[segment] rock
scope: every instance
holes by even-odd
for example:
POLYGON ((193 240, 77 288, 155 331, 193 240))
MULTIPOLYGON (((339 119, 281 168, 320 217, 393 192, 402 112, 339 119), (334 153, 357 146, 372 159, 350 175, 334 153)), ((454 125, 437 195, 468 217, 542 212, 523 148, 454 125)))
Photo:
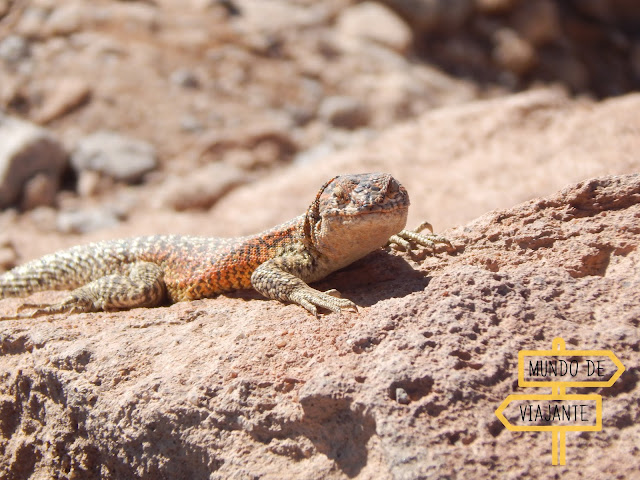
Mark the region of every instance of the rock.
POLYGON ((79 77, 64 77, 60 79, 57 79, 49 85, 48 91, 45 95, 42 105, 38 111, 36 117, 39 123, 47 123, 64 115, 84 104, 88 101, 91 95, 91 87, 85 80, 79 77))
POLYGON ((18 119, 0 114, 0 209, 23 202, 22 207, 34 208, 34 206, 51 204, 58 190, 60 178, 67 161, 67 153, 61 144, 47 131, 37 126, 18 119))
POLYGON ((6 271, 16 266, 18 261, 18 256, 16 251, 15 246, 7 234, 0 234, 0 271, 6 271))
POLYGON ((292 132, 292 118, 275 111, 267 111, 260 119, 253 119, 245 124, 236 124, 225 131, 214 130, 201 136, 198 141, 201 161, 219 162, 234 166, 247 171, 269 168, 287 163, 299 148, 292 132))
POLYGON ((515 29, 521 37, 536 47, 547 45, 560 40, 562 36, 562 30, 557 4, 550 0, 536 0, 526 2, 519 8, 514 13, 512 21, 515 29))
POLYGON ((39 233, 47 233, 57 231, 57 218, 59 214, 59 210, 49 206, 41 206, 27 212, 27 216, 32 224, 35 225, 39 233))
POLYGON ((356 145, 365 145, 375 137, 375 132, 371 129, 364 128, 355 131, 335 129, 320 142, 310 149, 299 153, 295 158, 295 163, 300 164, 308 163, 312 165, 325 159, 335 153, 356 145))
POLYGON ((200 132, 205 129, 205 125, 198 118, 192 115, 185 115, 180 118, 180 127, 181 131, 193 133, 200 132))
POLYGON ((339 34, 349 39, 372 41, 401 53, 406 52, 412 43, 412 33, 408 25, 391 10, 381 4, 367 1, 348 8, 341 13, 337 20, 336 28, 339 34))
MULTIPOLYGON (((573 100, 561 89, 540 89, 506 97, 467 103, 427 111, 413 120, 389 129, 361 143, 303 164, 299 163, 279 172, 276 177, 239 187, 224 197, 216 207, 216 217, 226 225, 234 225, 234 219, 249 215, 243 208, 257 198, 262 199, 252 213, 262 229, 299 215, 307 207, 305 195, 312 195, 319 184, 338 173, 389 171, 405 185, 411 196, 408 225, 414 227, 426 219, 438 230, 466 223, 487 211, 506 207, 524 199, 550 193, 566 184, 599 175, 640 171, 640 135, 636 134, 640 126, 640 94, 632 94, 597 103, 582 98, 573 100), (602 118, 608 118, 607 126, 603 129, 602 118)), ((249 233, 239 226, 229 234, 249 233)))
POLYGON ((520 0, 475 0, 475 6, 478 11, 482 13, 491 14, 501 14, 511 10, 520 0))
POLYGON ((14 31, 19 35, 24 36, 30 39, 40 37, 44 29, 44 25, 48 14, 47 9, 41 6, 36 6, 28 5, 21 14, 14 31))
POLYGON ((163 184, 157 196, 157 207, 167 207, 177 210, 204 209, 210 208, 225 194, 237 186, 247 182, 249 178, 246 172, 230 165, 215 163, 201 168, 181 177, 171 176, 163 184))
POLYGON ((408 405, 410 403, 410 399, 405 389, 398 387, 400 388, 396 388, 395 393, 395 397, 397 402, 404 405, 408 405))
POLYGON ((609 25, 619 25, 631 32, 637 32, 640 27, 640 12, 638 11, 637 4, 632 0, 588 0, 590 1, 575 2, 572 6, 581 14, 609 25))
POLYGON ((22 209, 29 210, 41 206, 51 204, 58 190, 58 182, 52 182, 49 174, 40 172, 27 180, 24 184, 21 205, 22 209))
POLYGON ((131 183, 139 182, 144 174, 156 168, 157 162, 154 147, 146 142, 124 136, 115 132, 101 131, 81 139, 72 154, 71 163, 74 169, 79 173, 85 170, 97 171, 116 180, 131 183))
POLYGON ((521 37, 515 32, 509 29, 503 29, 496 32, 494 39, 495 44, 493 52, 493 58, 500 67, 505 69, 518 75, 522 75, 529 71, 535 66, 536 58, 536 52, 532 45, 521 37))
MULTIPOLYGON (((640 215, 640 174, 595 178, 569 186, 549 196, 490 213, 445 233, 455 245, 455 254, 442 252, 415 265, 409 256, 379 252, 320 283, 319 288, 334 286, 363 306, 357 314, 325 314, 319 322, 298 307, 257 299, 221 297, 165 307, 118 312, 60 315, 51 318, 0 323, 0 445, 0 475, 8 478, 21 469, 27 453, 32 474, 45 479, 64 469, 77 478, 323 478, 341 480, 352 478, 496 478, 496 471, 515 478, 524 471, 548 471, 551 467, 550 436, 507 431, 497 420, 494 411, 511 393, 529 393, 518 387, 518 351, 550 349, 553 338, 562 337, 570 349, 612 350, 627 369, 613 387, 603 390, 603 429, 590 435, 566 433, 567 462, 580 462, 579 472, 558 466, 568 480, 598 480, 603 471, 615 478, 635 478, 639 465, 618 458, 635 458, 640 400, 638 383, 640 256, 637 219, 640 215)), ((3 315, 13 311, 7 307, 7 299, 1 305, 3 315)), ((40 297, 48 301, 61 296, 52 293, 40 297)))
MULTIPOLYGON (((34 120, 51 94, 45 79, 76 76, 91 86, 93 100, 71 115, 58 117, 49 128, 71 145, 96 129, 109 128, 153 143, 166 164, 132 189, 92 169, 79 172, 77 192, 58 192, 57 209, 92 209, 133 191, 138 203, 126 222, 88 234, 59 234, 55 225, 59 210, 43 207, 23 215, 11 208, 0 215, 0 229, 17 249, 8 262, 23 262, 60 248, 99 239, 156 233, 182 233, 222 236, 254 233, 303 213, 323 182, 337 173, 391 171, 407 188, 411 197, 409 228, 429 219, 440 234, 446 226, 457 251, 424 259, 378 252, 319 283, 317 289, 336 288, 360 305, 360 312, 309 318, 297 307, 260 299, 250 292, 147 310, 57 316, 0 324, 0 478, 152 479, 167 478, 487 479, 555 476, 570 480, 638 477, 638 218, 637 206, 621 201, 638 195, 630 183, 612 181, 608 175, 640 171, 639 94, 597 101, 597 95, 638 90, 637 29, 582 13, 587 2, 552 2, 560 14, 559 33, 542 0, 394 1, 395 5, 431 5, 433 13, 421 28, 417 9, 401 15, 414 31, 411 56, 373 41, 356 41, 358 49, 341 48, 337 20, 358 1, 234 0, 203 9, 204 0, 143 2, 11 1, 0 21, 0 41, 17 34, 29 44, 29 53, 17 65, 0 60, 0 108, 34 120), (521 348, 548 348, 556 334, 574 348, 612 348, 628 368, 614 387, 592 390, 603 395, 603 431, 567 434, 567 466, 550 466, 549 434, 508 433, 493 413, 507 394, 519 392, 515 364, 521 348), (207 163, 241 166, 253 180, 222 195, 207 212, 148 208, 171 185, 167 177, 197 172, 177 190, 189 198, 188 186, 205 177, 207 163), (493 60, 494 33, 508 29, 535 50, 534 66, 519 75, 493 60), (365 128, 339 128, 317 113, 330 96, 351 98, 367 108, 365 128), (51 37, 46 26, 55 9, 72 3, 85 5, 80 25, 51 37), (198 90, 172 85, 170 74, 188 65, 203 83, 198 90), (519 89, 552 81, 557 87, 504 96, 503 75, 519 89), (291 164, 297 152, 306 152, 306 163, 291 164)), ((29 299, 1 299, 0 316, 10 314, 22 303, 59 301, 68 293, 44 292, 29 299)), ((20 202, 45 194, 37 174, 23 185, 20 202)))
POLYGON ((416 54, 447 71, 466 78, 474 78, 481 83, 497 83, 512 89, 519 89, 529 85, 556 80, 568 85, 573 92, 589 92, 601 96, 613 96, 638 89, 640 78, 633 73, 633 60, 631 47, 637 40, 636 32, 640 31, 640 11, 632 0, 595 0, 565 3, 552 0, 384 0, 384 4, 399 14, 412 27, 414 39, 413 46, 416 54))
POLYGON ((68 35, 72 34, 78 31, 82 28, 84 11, 84 6, 82 2, 70 2, 54 7, 48 16, 44 25, 44 32, 47 36, 68 35))
POLYGON ((260 0, 233 0, 234 9, 239 13, 232 16, 237 28, 246 33, 279 33, 288 29, 308 28, 327 20, 330 10, 327 5, 317 1, 306 5, 301 5, 283 0, 275 0, 267 2, 260 0))
POLYGON ((200 82, 198 78, 195 73, 190 70, 186 69, 178 69, 173 72, 170 76, 170 81, 174 84, 182 87, 187 88, 195 89, 200 87, 200 82))
POLYGON ((474 6, 473 0, 384 0, 384 4, 388 5, 392 10, 396 11, 420 34, 430 34, 438 32, 448 32, 458 29, 466 22, 473 12, 474 6))
MULTIPOLYGON (((403 71, 399 71, 391 73, 376 75, 362 86, 372 93, 368 97, 367 107, 375 117, 375 125, 390 125, 396 122, 413 117, 425 109, 425 105, 415 101, 422 93, 422 99, 427 99, 432 90, 437 89, 437 74, 430 77, 428 72, 424 75, 418 75, 414 73, 403 71)), ((453 84, 446 88, 451 93, 457 90, 457 93, 462 93, 453 84)))
POLYGON ((367 107, 353 97, 339 96, 332 96, 325 99, 322 103, 319 109, 319 116, 333 125, 340 128, 353 129, 366 125, 369 121, 369 113, 367 107))
POLYGON ((83 170, 78 174, 76 186, 76 192, 82 197, 89 197, 94 196, 102 192, 106 192, 113 188, 114 181, 111 177, 107 177, 101 174, 100 172, 91 170, 83 170))
POLYGON ((59 213, 56 220, 56 227, 59 232, 67 234, 73 233, 80 234, 113 227, 120 223, 125 217, 124 213, 114 208, 107 206, 99 206, 97 207, 91 207, 72 210, 66 210, 59 213))
POLYGON ((556 54, 546 55, 540 59, 540 63, 544 62, 546 66, 554 71, 557 76, 558 80, 574 91, 583 91, 589 88, 590 78, 590 72, 583 62, 570 55, 556 54))
POLYGON ((631 65, 634 73, 637 78, 640 78, 640 42, 636 42, 632 47, 631 56, 631 65))
POLYGON ((8 63, 18 63, 28 57, 30 52, 29 44, 24 37, 17 35, 8 35, 7 37, 0 41, 0 59, 8 63))
POLYGON ((16 253, 14 249, 0 247, 0 271, 6 271, 11 269, 15 267, 18 262, 16 253))

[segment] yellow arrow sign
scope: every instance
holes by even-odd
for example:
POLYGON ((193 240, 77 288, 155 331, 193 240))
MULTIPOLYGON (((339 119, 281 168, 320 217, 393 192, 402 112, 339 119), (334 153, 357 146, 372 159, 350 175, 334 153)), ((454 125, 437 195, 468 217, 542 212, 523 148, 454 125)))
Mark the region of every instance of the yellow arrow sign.
POLYGON ((507 429, 511 431, 600 431, 602 427, 602 396, 595 394, 569 394, 557 395, 535 394, 527 395, 512 394, 505 399, 495 412, 496 415, 507 429), (516 416, 511 415, 511 419, 519 417, 524 425, 514 424, 506 417, 504 413, 508 406, 516 401, 521 404, 516 416), (548 424, 540 426, 539 422, 548 424), (595 405, 595 412, 592 410, 595 405))
POLYGON ((518 353, 518 381, 520 387, 542 387, 546 386, 559 387, 609 387, 613 385, 625 370, 624 366, 611 350, 566 350, 564 341, 560 338, 555 338, 551 350, 523 350, 518 353), (612 375, 603 380, 604 375, 610 372, 611 365, 601 365, 609 359, 617 369, 612 375), (547 380, 554 377, 563 379, 553 380, 547 380))
MULTIPOLYGON (((496 415, 507 429, 513 431, 552 431, 552 465, 566 465, 566 431, 598 431, 602 429, 602 397, 596 394, 580 395, 566 395, 566 387, 611 387, 626 369, 622 363, 610 350, 566 350, 564 339, 557 337, 553 339, 551 350, 524 350, 519 352, 518 361, 518 379, 520 387, 552 387, 552 395, 509 395, 495 411, 496 415), (516 401, 525 402, 519 409, 520 419, 525 425, 512 424, 504 413, 509 404, 516 401), (609 359, 617 369, 612 373, 609 365, 601 365, 609 359), (595 402, 595 419, 593 415, 593 408, 582 402, 595 402), (593 424, 585 424, 593 418, 593 424), (528 366, 528 376, 525 370, 528 366), (525 364, 527 357, 529 361, 525 364)), ((512 417, 517 421, 518 415, 512 417)))

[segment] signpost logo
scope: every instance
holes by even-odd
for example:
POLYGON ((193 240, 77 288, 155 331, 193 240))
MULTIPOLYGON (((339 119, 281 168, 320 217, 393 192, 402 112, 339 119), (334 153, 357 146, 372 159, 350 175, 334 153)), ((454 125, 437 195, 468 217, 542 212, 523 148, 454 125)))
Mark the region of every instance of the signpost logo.
POLYGON ((552 431, 552 465, 566 465, 566 451, 565 444, 567 431, 600 431, 602 427, 602 396, 597 394, 566 394, 566 387, 611 387, 626 369, 618 358, 609 350, 566 350, 564 339, 557 337, 552 341, 552 350, 523 350, 518 353, 518 383, 520 387, 552 387, 552 394, 513 394, 508 396, 494 413, 507 429, 513 431, 552 431))

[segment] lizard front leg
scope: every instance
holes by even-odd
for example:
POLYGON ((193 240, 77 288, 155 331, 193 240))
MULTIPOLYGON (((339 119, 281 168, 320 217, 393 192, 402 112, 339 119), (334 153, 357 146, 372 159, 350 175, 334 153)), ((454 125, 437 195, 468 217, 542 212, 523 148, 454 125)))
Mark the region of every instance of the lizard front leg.
POLYGON ((24 304, 19 307, 18 311, 26 309, 36 309, 28 313, 19 313, 14 316, 0 317, 0 320, 5 320, 27 318, 33 318, 44 315, 68 312, 73 313, 103 311, 127 309, 139 307, 152 307, 162 303, 166 295, 162 269, 156 264, 148 262, 141 262, 130 265, 128 275, 116 274, 104 276, 72 291, 67 298, 56 304, 24 304))
POLYGON ((307 285, 302 279, 290 272, 294 267, 296 257, 289 258, 279 257, 267 261, 260 265, 252 274, 251 281, 253 288, 266 297, 282 301, 298 304, 317 317, 318 315, 317 306, 338 313, 343 309, 357 311, 357 307, 351 300, 339 298, 339 293, 334 289, 322 292, 307 285))
POLYGON ((443 237, 433 233, 433 228, 429 222, 424 222, 413 230, 403 230, 397 234, 391 236, 388 241, 387 245, 394 249, 401 249, 410 252, 414 244, 429 248, 433 251, 437 244, 445 244, 450 247, 452 246, 449 240, 443 237), (420 233, 426 228, 431 233, 420 233))

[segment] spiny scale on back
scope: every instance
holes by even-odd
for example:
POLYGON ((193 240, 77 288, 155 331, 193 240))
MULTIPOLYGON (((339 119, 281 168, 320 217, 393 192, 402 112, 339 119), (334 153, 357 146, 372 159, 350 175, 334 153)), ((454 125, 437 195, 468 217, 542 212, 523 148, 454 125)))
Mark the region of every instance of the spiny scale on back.
POLYGON ((322 292, 309 287, 308 283, 318 280, 387 244, 404 249, 419 245, 433 248, 436 243, 449 243, 446 239, 436 235, 404 230, 409 204, 408 192, 390 175, 381 173, 336 176, 323 185, 305 214, 259 234, 229 239, 172 235, 140 237, 92 243, 47 255, 18 267, 0 276, 0 298, 22 297, 41 290, 74 289, 64 301, 51 305, 26 304, 19 308, 32 308, 36 310, 0 319, 25 318, 60 312, 80 312, 156 306, 167 300, 173 302, 209 297, 219 293, 240 289, 253 288, 269 298, 296 303, 316 315, 319 307, 338 312, 344 309, 356 310, 356 306, 333 290, 322 292))

